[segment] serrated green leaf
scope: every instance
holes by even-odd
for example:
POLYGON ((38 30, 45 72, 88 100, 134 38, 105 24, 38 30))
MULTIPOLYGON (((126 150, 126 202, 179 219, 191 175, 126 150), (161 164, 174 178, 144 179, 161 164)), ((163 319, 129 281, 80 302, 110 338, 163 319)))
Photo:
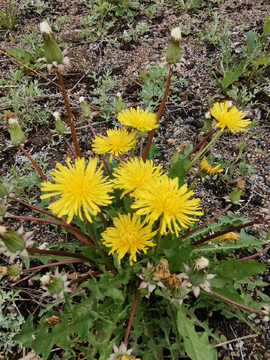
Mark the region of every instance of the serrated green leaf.
POLYGON ((203 335, 199 336, 195 329, 192 321, 183 313, 182 309, 179 309, 177 313, 177 327, 179 332, 183 337, 185 350, 188 356, 193 360, 217 360, 217 353, 216 351, 209 342, 207 332, 203 333, 203 335))
POLYGON ((268 266, 265 264, 261 264, 254 260, 249 260, 244 262, 240 262, 234 259, 229 259, 231 260, 222 260, 221 263, 221 274, 226 277, 229 278, 236 280, 241 280, 245 278, 247 278, 255 274, 262 273, 265 269, 268 266))
POLYGON ((33 315, 30 315, 22 326, 20 334, 17 334, 12 338, 17 341, 24 346, 25 346, 26 343, 31 343, 32 341, 32 336, 35 332, 34 328, 33 327, 33 315))
POLYGON ((188 166, 190 162, 190 159, 185 159, 175 163, 171 168, 168 174, 168 177, 172 179, 176 178, 177 176, 178 180, 179 186, 180 188, 183 184, 184 185, 186 178, 186 170, 185 170, 188 166))
POLYGON ((178 272, 182 271, 185 272, 185 269, 183 263, 185 263, 189 261, 191 264, 190 255, 193 250, 193 246, 188 246, 180 249, 176 249, 164 250, 165 255, 168 260, 171 274, 172 273, 178 272))

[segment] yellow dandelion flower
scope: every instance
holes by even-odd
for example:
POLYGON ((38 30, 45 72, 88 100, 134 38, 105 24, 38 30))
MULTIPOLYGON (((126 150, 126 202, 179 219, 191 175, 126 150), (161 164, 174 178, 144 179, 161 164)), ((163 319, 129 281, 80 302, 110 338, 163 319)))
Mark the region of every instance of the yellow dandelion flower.
POLYGON ((221 131, 225 131, 223 130, 227 129, 231 130, 234 134, 237 130, 238 131, 246 132, 247 131, 246 127, 252 122, 248 119, 244 120, 242 119, 245 118, 245 114, 241 111, 239 111, 234 105, 233 107, 229 109, 230 102, 226 101, 225 103, 215 103, 211 109, 210 111, 212 116, 218 121, 216 127, 220 127, 221 131))
POLYGON ((147 110, 142 110, 138 105, 137 108, 138 109, 132 108, 125 110, 123 110, 119 113, 117 119, 123 124, 121 125, 131 126, 136 129, 143 132, 147 131, 151 131, 151 130, 159 127, 156 123, 156 114, 152 113, 147 110))
POLYGON ((194 215, 202 215, 201 209, 199 205, 200 199, 188 199, 195 194, 193 191, 189 191, 186 184, 179 189, 178 178, 170 179, 165 174, 151 183, 145 185, 143 189, 139 190, 136 190, 136 198, 134 203, 131 207, 139 210, 135 211, 137 215, 146 215, 146 220, 153 222, 160 218, 161 218, 161 234, 165 234, 167 226, 170 231, 178 236, 178 231, 180 231, 180 226, 186 228, 199 219, 197 219, 190 217, 194 215))
POLYGON ((234 241, 238 241, 240 240, 240 236, 239 235, 234 233, 235 232, 230 232, 228 233, 227 233, 223 235, 218 238, 220 243, 223 242, 234 241))
POLYGON ((144 185, 150 182, 155 178, 161 176, 162 166, 160 165, 155 166, 152 160, 148 160, 144 163, 145 162, 141 159, 136 158, 131 160, 126 163, 122 163, 116 170, 115 168, 113 175, 117 179, 113 180, 114 186, 116 188, 126 190, 122 193, 121 198, 126 194, 137 189, 142 189, 144 185))
POLYGON ((96 170, 98 160, 89 158, 88 166, 85 168, 85 158, 79 158, 75 159, 75 165, 70 165, 70 157, 66 161, 68 168, 60 164, 56 164, 58 170, 55 169, 50 173, 55 183, 47 182, 42 183, 41 191, 48 191, 52 192, 41 196, 41 199, 45 199, 53 196, 61 195, 59 199, 49 205, 49 209, 60 218, 61 216, 68 215, 67 223, 71 222, 74 215, 78 215, 83 222, 83 219, 81 209, 81 207, 88 221, 92 222, 90 214, 96 216, 100 211, 100 206, 105 206, 113 202, 109 199, 113 198, 108 193, 113 191, 113 185, 105 180, 108 178, 103 178, 102 173, 101 166, 96 170))
POLYGON ((130 133, 125 129, 121 130, 120 128, 115 130, 106 130, 107 136, 97 135, 94 139, 92 144, 93 150, 96 154, 104 154, 108 152, 110 153, 110 161, 112 160, 112 156, 118 156, 128 151, 133 148, 136 144, 136 138, 135 140, 136 134, 134 133, 130 133))
POLYGON ((205 157, 200 163, 199 166, 200 171, 207 174, 212 175, 222 171, 224 170, 220 168, 221 166, 220 164, 213 168, 207 161, 205 157))
POLYGON ((149 224, 145 226, 145 221, 141 222, 141 218, 135 214, 133 214, 132 219, 130 214, 124 215, 119 214, 116 218, 113 219, 114 227, 108 227, 105 232, 101 233, 103 244, 107 247, 112 247, 109 253, 109 255, 115 251, 117 252, 118 257, 119 261, 124 257, 126 253, 130 253, 129 259, 131 264, 137 261, 136 253, 141 251, 146 253, 149 247, 155 246, 151 239, 155 235, 157 231, 152 231, 152 226, 149 224))

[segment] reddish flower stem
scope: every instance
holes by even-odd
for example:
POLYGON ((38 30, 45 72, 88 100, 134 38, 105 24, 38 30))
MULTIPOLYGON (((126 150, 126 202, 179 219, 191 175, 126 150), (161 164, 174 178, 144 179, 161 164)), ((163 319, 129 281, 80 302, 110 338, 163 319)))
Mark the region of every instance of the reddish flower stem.
POLYGON ((263 223, 268 220, 265 218, 261 219, 260 219, 252 221, 248 223, 236 226, 230 228, 216 233, 205 237, 197 241, 192 244, 191 245, 195 247, 195 248, 204 243, 212 239, 230 232, 238 231, 243 228, 250 227, 248 226, 252 226, 255 224, 263 223))
POLYGON ((63 138, 67 146, 70 150, 75 158, 76 158, 76 154, 74 150, 64 135, 63 138))
POLYGON ((261 255, 270 249, 270 246, 269 246, 265 248, 261 250, 261 251, 247 257, 240 259, 238 259, 238 262, 241 262, 253 259, 261 255))
POLYGON ((186 157, 186 158, 190 158, 192 154, 205 143, 208 139, 209 138, 219 130, 220 129, 216 129, 211 132, 198 143, 190 152, 186 157))
POLYGON ((214 292, 212 291, 210 291, 211 294, 215 296, 220 298, 226 302, 243 309, 259 315, 265 316, 265 314, 261 311, 256 310, 248 307, 244 305, 238 303, 214 292))
POLYGON ((95 245, 84 237, 88 237, 87 235, 82 232, 78 229, 75 228, 68 224, 62 223, 60 222, 47 219, 37 218, 25 216, 18 216, 10 214, 6 215, 6 217, 11 218, 19 219, 29 221, 33 221, 46 223, 50 224, 55 225, 66 228, 72 233, 80 240, 85 244, 89 246, 93 246, 95 245))
POLYGON ((35 267, 27 269, 21 271, 21 273, 23 273, 31 271, 38 270, 49 267, 53 266, 66 265, 64 264, 75 263, 80 263, 84 261, 82 260, 67 260, 67 261, 51 263, 49 264, 42 265, 35 267))
POLYGON ((89 258, 83 255, 71 253, 65 251, 47 250, 32 248, 27 248, 25 249, 29 252, 41 254, 52 255, 68 257, 74 258, 82 261, 91 263, 95 264, 95 262, 89 258))
POLYGON ((135 294, 131 311, 127 327, 123 343, 126 345, 127 345, 127 343, 131 328, 133 319, 134 317, 137 304, 139 296, 140 291, 141 290, 137 289, 135 294))
POLYGON ((21 151, 26 155, 31 162, 32 164, 35 168, 40 176, 42 180, 46 182, 46 178, 44 174, 43 174, 41 169, 40 168, 31 156, 24 148, 23 146, 20 146, 21 151))
POLYGON ((191 231, 190 231, 180 238, 183 239, 184 239, 188 237, 194 233, 195 233, 202 228, 206 226, 210 223, 215 220, 220 216, 226 212, 231 206, 231 204, 229 204, 226 208, 222 210, 217 214, 213 217, 201 225, 197 227, 191 231))
MULTIPOLYGON (((171 83, 172 73, 173 75, 174 64, 172 64, 171 63, 169 72, 166 86, 162 101, 159 108, 158 112, 156 116, 156 124, 158 124, 158 122, 160 119, 162 112, 164 108, 165 104, 169 91, 171 83)), ((155 132, 156 129, 153 129, 149 134, 145 149, 143 156, 143 161, 146 162, 147 158, 150 148, 155 132)))
POLYGON ((57 77, 60 85, 64 101, 67 112, 68 118, 69 123, 72 135, 73 141, 75 148, 77 157, 82 157, 81 154, 78 142, 78 140, 75 127, 74 125, 73 118, 71 111, 70 104, 67 95, 65 87, 61 73, 57 70, 56 71, 57 77))
MULTIPOLYGON (((21 204, 22 205, 32 209, 36 211, 47 215, 56 219, 57 220, 61 220, 58 217, 50 212, 43 209, 41 209, 33 205, 27 203, 19 199, 14 196, 10 196, 11 199, 21 204)), ((72 226, 73 230, 74 228, 78 234, 84 237, 90 242, 91 242, 91 238, 86 234, 79 229, 75 227, 73 223, 71 223, 70 226, 72 226)), ((62 222, 66 224, 66 220, 63 215, 61 218, 62 222)))

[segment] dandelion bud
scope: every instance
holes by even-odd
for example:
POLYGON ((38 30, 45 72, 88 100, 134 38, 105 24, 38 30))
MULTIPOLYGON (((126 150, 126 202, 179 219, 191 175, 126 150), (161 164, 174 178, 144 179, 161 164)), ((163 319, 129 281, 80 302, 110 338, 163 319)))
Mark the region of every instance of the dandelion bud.
POLYGON ((11 265, 13 266, 8 266, 7 269, 7 275, 14 277, 17 277, 20 273, 20 266, 18 265, 11 265))
POLYGON ((25 248, 25 241, 17 232, 10 230, 4 226, 0 226, 0 238, 4 244, 6 248, 11 254, 15 254, 17 251, 22 252, 25 248))
POLYGON ((238 203, 244 191, 245 183, 242 179, 237 179, 236 183, 236 187, 231 193, 229 197, 229 198, 232 203, 238 203))
POLYGON ((7 123, 8 125, 9 131, 11 138, 11 143, 15 146, 19 147, 21 144, 25 144, 26 140, 26 139, 22 130, 14 113, 10 112, 9 112, 5 114, 4 119, 7 123))
POLYGON ((49 64, 56 62, 57 66, 58 65, 62 64, 63 59, 63 55, 56 41, 53 33, 51 28, 47 22, 48 21, 45 21, 40 24, 40 29, 43 39, 44 43, 43 47, 45 54, 46 62, 49 64))
POLYGON ((202 129, 205 134, 206 134, 210 133, 213 129, 212 127, 212 123, 213 119, 212 118, 208 119, 206 118, 204 125, 203 124, 203 129, 202 129))
POLYGON ((7 187, 0 183, 0 199, 2 198, 3 200, 4 196, 8 195, 8 192, 9 194, 7 187))
POLYGON ((66 127, 61 118, 61 117, 60 113, 56 111, 56 112, 53 113, 53 115, 55 119, 55 128, 57 132, 59 135, 63 135, 65 133, 66 129, 66 127))
POLYGON ((52 277, 50 283, 46 285, 46 288, 48 292, 50 295, 59 294, 62 292, 63 292, 65 285, 64 281, 60 278, 56 277, 52 277))
POLYGON ((115 113, 117 114, 121 112, 123 108, 123 102, 122 97, 120 92, 118 92, 115 99, 115 113))
POLYGON ((180 61, 181 57, 181 32, 179 27, 172 29, 171 34, 170 43, 167 51, 166 58, 167 62, 171 64, 174 64, 180 61))
POLYGON ((81 108, 82 110, 82 116, 85 118, 89 118, 91 115, 91 110, 87 102, 86 102, 84 97, 80 97, 79 99, 81 108))

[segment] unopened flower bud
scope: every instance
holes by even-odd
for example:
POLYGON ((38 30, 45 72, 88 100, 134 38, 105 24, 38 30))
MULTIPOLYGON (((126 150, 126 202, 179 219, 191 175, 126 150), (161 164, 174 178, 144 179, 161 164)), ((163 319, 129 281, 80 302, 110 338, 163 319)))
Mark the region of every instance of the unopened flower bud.
POLYGON ((181 57, 181 32, 179 27, 172 29, 171 34, 170 43, 167 51, 166 58, 167 62, 171 64, 174 64, 180 61, 181 57))
POLYGON ((40 29, 43 39, 44 43, 43 47, 45 54, 46 61, 48 64, 52 64, 54 62, 59 65, 62 64, 63 59, 63 55, 57 43, 51 28, 46 20, 40 24, 40 29))
POLYGON ((231 193, 229 197, 229 199, 232 203, 236 203, 239 202, 240 199, 243 192, 243 190, 235 188, 231 193))
POLYGON ((203 128, 204 129, 202 129, 205 134, 206 134, 210 133, 213 129, 212 124, 213 119, 212 118, 208 119, 206 118, 203 128))
POLYGON ((79 99, 81 108, 82 110, 82 117, 87 118, 89 118, 91 115, 91 110, 87 102, 86 102, 84 97, 80 97, 79 99))
POLYGON ((66 127, 61 118, 61 117, 60 113, 56 111, 56 112, 53 113, 53 115, 55 119, 55 128, 57 132, 59 135, 63 135, 66 131, 66 127))
MULTIPOLYGON (((1 231, 1 229, 0 230, 0 238, 4 244, 6 248, 11 254, 15 254, 18 250, 20 252, 24 250, 25 248, 25 241, 22 237, 22 236, 18 234, 19 233, 14 231, 7 229, 9 230, 4 230, 4 232, 1 231)), ((6 228, 4 227, 0 227, 0 228, 6 228)))
POLYGON ((115 98, 115 112, 116 114, 120 113, 123 109, 123 102, 122 97, 120 92, 118 92, 115 98))
POLYGON ((10 112, 9 112, 5 114, 4 119, 7 123, 8 125, 9 131, 11 138, 11 142, 14 146, 18 147, 22 144, 25 144, 26 140, 26 139, 22 130, 14 113, 10 112))
POLYGON ((49 284, 45 285, 45 286, 47 290, 50 295, 60 294, 64 290, 65 286, 65 283, 61 278, 52 276, 49 284))
POLYGON ((13 266, 9 266, 8 265, 7 270, 8 268, 7 275, 14 277, 17 277, 20 273, 20 266, 18 265, 11 265, 13 266))

